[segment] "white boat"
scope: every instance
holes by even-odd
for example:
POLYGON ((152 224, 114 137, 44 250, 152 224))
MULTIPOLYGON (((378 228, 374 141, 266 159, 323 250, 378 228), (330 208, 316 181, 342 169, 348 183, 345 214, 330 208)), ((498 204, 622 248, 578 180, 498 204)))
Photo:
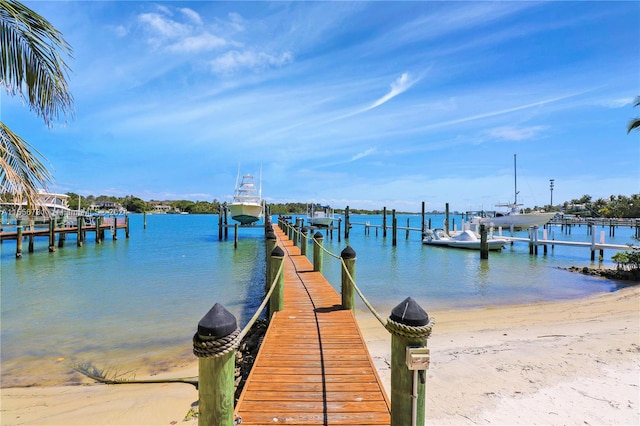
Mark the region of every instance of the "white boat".
POLYGON ((535 226, 542 226, 548 223, 556 213, 550 212, 543 212, 539 211, 527 213, 522 212, 520 208, 521 204, 502 204, 497 207, 509 207, 509 210, 503 213, 499 212, 492 216, 482 217, 476 216, 471 219, 471 224, 483 224, 495 228, 501 227, 506 230, 507 229, 519 230, 526 229, 535 226))
POLYGON ((233 200, 228 206, 230 214, 232 219, 238 222, 242 225, 248 225, 258 221, 262 218, 264 211, 261 194, 261 184, 259 189, 255 185, 253 175, 249 174, 242 175, 241 180, 237 179, 236 183, 236 187, 233 200))
MULTIPOLYGON (((437 228, 437 229, 427 229, 423 238, 423 244, 449 247, 476 250, 481 250, 481 240, 472 230, 467 230, 451 235, 447 234, 444 229, 437 228)), ((487 238, 488 250, 500 250, 507 244, 507 240, 496 238, 487 238)))
POLYGON ((333 209, 329 206, 323 206, 319 204, 313 204, 308 206, 308 216, 307 220, 309 225, 313 226, 326 227, 330 227, 336 218, 333 209))
POLYGON ((516 156, 514 153, 514 203, 496 204, 496 207, 507 207, 509 210, 502 212, 497 212, 493 215, 487 216, 476 216, 472 218, 470 222, 476 225, 483 224, 491 227, 516 230, 527 229, 534 226, 542 226, 548 223, 554 217, 555 213, 551 212, 537 211, 526 213, 521 208, 522 204, 518 204, 517 199, 518 192, 517 187, 516 156))

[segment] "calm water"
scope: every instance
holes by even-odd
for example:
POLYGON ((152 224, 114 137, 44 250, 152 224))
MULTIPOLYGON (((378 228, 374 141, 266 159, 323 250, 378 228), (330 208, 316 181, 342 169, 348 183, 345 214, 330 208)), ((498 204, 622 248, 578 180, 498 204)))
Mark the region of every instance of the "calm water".
MULTIPOLYGON (((218 240, 217 215, 149 215, 144 229, 142 215, 131 215, 131 236, 126 240, 122 229, 115 243, 108 232, 104 244, 96 245, 90 233, 83 247, 77 249, 74 236, 69 236, 65 247, 49 254, 47 238, 36 240, 34 253, 26 253, 26 243, 22 260, 15 260, 15 242, 3 242, 0 251, 1 341, 2 387, 77 381, 80 376, 69 369, 70 362, 92 362, 101 367, 124 366, 131 368, 155 366, 160 371, 194 359, 191 353, 191 338, 200 319, 214 303, 220 302, 237 317, 241 327, 252 316, 261 301, 264 285, 264 229, 241 229, 238 248, 234 249, 232 229, 227 240, 218 240)), ((591 266, 588 249, 557 247, 547 255, 529 256, 527 244, 517 243, 481 262, 478 252, 426 246, 421 244, 419 232, 411 231, 408 241, 403 230, 398 231, 397 246, 393 247, 390 230, 384 239, 381 230, 365 235, 364 225, 353 225, 348 243, 357 252, 356 281, 383 317, 407 296, 412 296, 427 310, 475 307, 574 298, 596 293, 614 291, 620 283, 568 272, 559 268, 571 266, 591 266)), ((340 262, 325 255, 324 274, 337 289, 340 284, 340 262)), ((553 228, 557 239, 590 240, 585 227, 573 229, 572 235, 563 235, 559 228, 553 228)), ((607 243, 624 244, 632 242, 632 229, 617 228, 615 238, 606 238, 607 243)), ((348 244, 334 233, 333 238, 325 235, 325 247, 337 254, 348 244)), ((412 227, 420 227, 420 216, 398 216, 398 226, 405 226, 408 217, 412 227)), ((355 216, 351 222, 381 224, 381 216, 355 216)), ((603 266, 611 266, 612 251, 605 251, 603 266)), ((441 226, 443 216, 433 216, 433 227, 441 226)))

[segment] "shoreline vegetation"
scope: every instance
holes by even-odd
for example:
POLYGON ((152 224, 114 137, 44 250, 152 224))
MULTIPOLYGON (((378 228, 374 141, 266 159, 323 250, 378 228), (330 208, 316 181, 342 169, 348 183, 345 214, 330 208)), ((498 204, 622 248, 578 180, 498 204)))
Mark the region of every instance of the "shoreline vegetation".
MULTIPOLYGON (((437 321, 429 341, 433 361, 427 375, 426 424, 638 424, 640 420, 640 361, 640 286, 629 286, 616 291, 576 300, 462 310, 445 310, 429 312, 437 321)), ((186 383, 133 384, 118 386, 94 383, 72 386, 1 388, 3 425, 91 424, 134 425, 196 424, 197 390, 186 383)), ((388 393, 390 384, 390 335, 369 313, 358 311, 357 318, 374 363, 388 393)), ((176 377, 197 376, 198 365, 196 357, 192 362, 151 377, 157 379, 176 377)), ((251 352, 241 354, 242 364, 252 364, 251 352)), ((240 382, 246 373, 239 373, 236 380, 240 382)))
MULTIPOLYGON (((123 208, 132 213, 155 212, 184 212, 192 214, 217 214, 221 208, 227 202, 216 199, 210 201, 174 200, 153 200, 145 201, 133 195, 119 197, 102 195, 98 196, 92 195, 82 196, 72 192, 68 192, 68 202, 72 209, 89 210, 96 207, 104 206, 123 208)), ((622 195, 611 195, 607 198, 599 198, 595 200, 590 195, 586 195, 560 203, 552 205, 535 206, 524 208, 525 212, 540 210, 575 215, 579 217, 614 218, 640 218, 640 193, 628 196, 622 195)), ((306 214, 309 202, 298 202, 276 203, 268 202, 270 213, 275 215, 284 214, 306 214)), ((364 209, 350 206, 350 214, 382 214, 382 207, 377 209, 364 209)), ((396 214, 419 214, 419 211, 397 211, 396 214)), ((428 214, 445 214, 443 210, 432 209, 428 214)), ((344 214, 345 209, 336 207, 334 211, 338 214, 344 214)), ((3 198, 4 194, 0 194, 0 202, 12 200, 3 198)), ((460 211, 451 211, 452 215, 465 213, 460 211)), ((386 206, 392 210, 394 206, 386 206)))

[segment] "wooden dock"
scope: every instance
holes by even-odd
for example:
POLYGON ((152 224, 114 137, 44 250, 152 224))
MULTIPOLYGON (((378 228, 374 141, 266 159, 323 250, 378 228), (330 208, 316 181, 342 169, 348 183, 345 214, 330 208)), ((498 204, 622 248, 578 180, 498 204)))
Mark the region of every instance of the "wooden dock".
POLYGON ((236 407, 235 414, 241 418, 243 425, 289 424, 303 425, 390 425, 390 403, 359 329, 353 312, 341 308, 341 297, 319 272, 314 272, 311 263, 278 227, 274 227, 279 245, 285 253, 284 278, 284 309, 274 314, 260 350, 236 407))
POLYGON ((129 220, 127 216, 123 218, 95 216, 91 223, 84 223, 84 220, 79 220, 75 226, 56 226, 55 218, 50 220, 48 229, 25 224, 11 225, 16 230, 4 231, 0 227, 0 243, 11 240, 16 240, 16 258, 22 257, 22 243, 24 239, 28 239, 28 252, 34 252, 34 241, 36 237, 48 237, 49 241, 48 248, 50 252, 55 251, 55 243, 56 235, 58 238, 58 247, 64 247, 67 234, 77 234, 76 245, 81 246, 86 239, 86 235, 89 231, 95 233, 95 240, 98 244, 104 240, 105 231, 110 231, 112 235, 112 239, 116 241, 118 229, 125 229, 125 238, 129 238, 129 220))

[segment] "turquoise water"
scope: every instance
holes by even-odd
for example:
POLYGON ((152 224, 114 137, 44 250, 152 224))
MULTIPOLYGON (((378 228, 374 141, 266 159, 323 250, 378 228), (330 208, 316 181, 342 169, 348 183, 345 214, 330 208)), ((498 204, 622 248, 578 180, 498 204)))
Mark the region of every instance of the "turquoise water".
MULTIPOLYGON (((88 361, 100 366, 155 367, 158 371, 191 361, 191 338, 200 319, 214 303, 220 302, 237 317, 241 327, 253 315, 263 296, 264 282, 264 229, 241 228, 238 248, 234 248, 232 229, 227 240, 218 240, 217 215, 149 215, 144 229, 142 215, 131 215, 130 220, 131 234, 128 240, 120 230, 116 242, 108 232, 103 244, 95 244, 93 235, 89 233, 83 248, 77 248, 74 236, 69 236, 64 247, 49 254, 47 238, 36 239, 34 254, 25 251, 21 260, 15 260, 15 242, 3 242, 0 253, 1 339, 2 387, 79 381, 79 375, 69 370, 70 363, 88 361)), ((489 261, 480 261, 478 252, 423 246, 419 232, 412 231, 406 240, 404 230, 398 231, 397 245, 392 247, 391 232, 383 239, 381 230, 365 235, 364 225, 353 225, 348 243, 357 252, 356 282, 383 317, 407 296, 413 297, 427 310, 464 308, 576 298, 595 293, 612 291, 624 284, 565 271, 559 268, 571 266, 592 266, 587 248, 557 247, 547 255, 529 256, 527 244, 518 243, 490 256, 489 261)), ((337 289, 340 285, 340 263, 325 254, 324 274, 337 289)), ((338 255, 348 244, 334 232, 333 238, 325 234, 324 246, 338 255)), ((615 238, 607 238, 607 243, 624 244, 632 242, 632 229, 617 228, 615 238)), ((572 235, 564 235, 556 228, 556 239, 590 240, 585 227, 573 229, 572 235)), ((381 216, 354 216, 351 222, 381 224, 381 216)), ((408 217, 412 227, 420 227, 420 216, 398 216, 398 226, 405 226, 408 217)), ((611 266, 612 251, 605 251, 603 266, 611 266)), ((433 216, 433 226, 440 226, 443 217, 433 216)))

